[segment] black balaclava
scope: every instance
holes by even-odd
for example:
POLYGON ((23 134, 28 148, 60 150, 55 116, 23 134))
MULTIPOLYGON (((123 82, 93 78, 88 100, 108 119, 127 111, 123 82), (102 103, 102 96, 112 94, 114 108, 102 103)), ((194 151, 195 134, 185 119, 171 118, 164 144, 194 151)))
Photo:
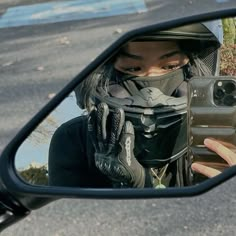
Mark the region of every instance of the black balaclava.
MULTIPOLYGON (((164 75, 158 76, 137 76, 126 74, 122 72, 115 70, 116 72, 115 82, 111 81, 111 86, 113 83, 118 84, 125 88, 126 92, 125 93, 123 89, 123 94, 119 94, 112 89, 111 94, 114 92, 114 96, 124 97, 130 95, 134 95, 138 94, 140 89, 148 87, 152 87, 160 89, 161 92, 166 95, 171 96, 182 96, 180 95, 176 95, 178 94, 176 90, 179 88, 183 90, 183 86, 186 89, 183 85, 187 81, 191 78, 190 64, 186 64, 186 65, 178 69, 164 75)), ((185 90, 185 94, 186 96, 186 92, 185 90)))

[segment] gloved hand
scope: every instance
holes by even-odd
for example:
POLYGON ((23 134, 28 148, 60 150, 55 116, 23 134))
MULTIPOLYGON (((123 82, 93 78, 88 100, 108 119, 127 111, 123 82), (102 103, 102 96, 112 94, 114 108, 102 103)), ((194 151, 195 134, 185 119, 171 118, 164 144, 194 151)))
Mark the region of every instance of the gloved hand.
POLYGON ((125 122, 125 115, 123 109, 117 109, 109 115, 109 109, 107 104, 103 103, 98 105, 97 110, 94 110, 90 113, 88 121, 88 131, 93 144, 95 148, 95 164, 98 169, 115 183, 119 183, 121 187, 135 187, 140 188, 151 185, 151 179, 150 175, 137 160, 134 156, 133 152, 134 146, 134 129, 132 124, 129 120, 125 122))

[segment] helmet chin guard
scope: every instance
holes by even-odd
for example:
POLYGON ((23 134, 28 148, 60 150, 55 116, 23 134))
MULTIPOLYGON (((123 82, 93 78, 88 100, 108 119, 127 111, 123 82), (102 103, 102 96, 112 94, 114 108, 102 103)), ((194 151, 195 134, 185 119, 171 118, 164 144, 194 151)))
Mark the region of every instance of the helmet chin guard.
MULTIPOLYGON (((164 117, 169 118, 173 117, 178 116, 186 113, 187 101, 187 97, 174 97, 165 95, 157 88, 152 87, 148 87, 140 90, 138 94, 124 98, 121 98, 109 96, 102 96, 100 91, 96 94, 97 101, 106 103, 110 107, 111 111, 117 108, 122 108, 125 112, 127 119, 129 116, 132 122, 132 117, 140 121, 140 125, 143 124, 143 128, 139 127, 135 127, 141 131, 150 133, 155 131, 157 121, 150 122, 152 117, 156 117, 155 120, 160 117, 160 121, 164 119, 164 117), (145 125, 146 121, 150 120, 145 125)), ((121 89, 121 94, 124 88, 118 85, 117 86, 117 90, 121 89)), ((138 122, 133 122, 136 124, 138 122)))

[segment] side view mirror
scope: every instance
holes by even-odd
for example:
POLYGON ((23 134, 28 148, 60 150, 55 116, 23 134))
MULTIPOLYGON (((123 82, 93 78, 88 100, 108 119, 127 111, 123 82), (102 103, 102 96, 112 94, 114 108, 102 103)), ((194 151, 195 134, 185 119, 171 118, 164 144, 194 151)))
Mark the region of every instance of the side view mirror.
MULTIPOLYGON (((172 197, 192 196, 203 193, 236 175, 236 155, 234 151, 236 143, 234 135, 235 129, 234 123, 236 87, 235 82, 235 68, 229 68, 226 61, 235 61, 235 45, 226 45, 223 39, 222 19, 212 20, 220 16, 212 14, 212 18, 204 16, 190 16, 177 21, 169 20, 130 31, 121 37, 101 54, 63 89, 26 125, 5 149, 0 160, 0 176, 2 184, 10 191, 19 194, 33 194, 40 197, 70 197, 115 198, 172 197), (213 126, 225 131, 225 136, 211 132, 201 135, 201 142, 197 143, 200 149, 204 138, 217 137, 218 142, 214 140, 204 147, 208 154, 207 165, 202 160, 194 165, 191 139, 197 132, 190 134, 190 112, 192 107, 191 100, 187 100, 197 91, 203 91, 200 97, 204 103, 207 99, 206 93, 210 93, 209 100, 213 99, 212 86, 207 90, 200 90, 200 86, 195 82, 191 95, 187 87, 193 77, 198 81, 206 79, 221 81, 218 85, 233 101, 223 110, 213 102, 214 111, 222 110, 222 112, 208 113, 208 121, 216 119, 216 115, 227 113, 229 122, 223 128, 221 123, 213 126), (233 80, 231 88, 221 87, 229 80, 233 80), (215 155, 214 166, 211 160, 212 151, 215 155), (223 159, 224 167, 218 165, 223 159), (220 147, 210 147, 220 143, 220 147), (108 109, 112 115, 108 117, 108 109), (129 126, 133 123, 133 129, 129 126)), ((224 11, 221 16, 232 16, 231 12, 224 11)), ((207 132, 211 129, 209 121, 207 132)), ((202 103, 198 106, 200 110, 202 103)))

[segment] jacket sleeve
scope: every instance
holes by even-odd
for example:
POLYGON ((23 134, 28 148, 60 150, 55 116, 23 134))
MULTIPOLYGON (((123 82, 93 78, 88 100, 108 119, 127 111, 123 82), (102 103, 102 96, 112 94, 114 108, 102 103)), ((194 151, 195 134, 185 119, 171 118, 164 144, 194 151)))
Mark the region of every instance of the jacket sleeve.
POLYGON ((89 142, 87 136, 87 116, 82 116, 76 118, 61 125, 56 131, 52 137, 49 149, 49 185, 54 186, 81 187, 111 187, 111 184, 107 177, 102 174, 95 166, 94 161, 94 151, 92 146, 89 142))
POLYGON ((70 121, 65 123, 58 128, 52 137, 49 149, 49 185, 60 186, 82 186, 87 184, 86 181, 87 180, 86 176, 88 172, 88 162, 86 158, 85 148, 86 132, 85 133, 83 127, 85 124, 85 120, 81 116, 70 121))

